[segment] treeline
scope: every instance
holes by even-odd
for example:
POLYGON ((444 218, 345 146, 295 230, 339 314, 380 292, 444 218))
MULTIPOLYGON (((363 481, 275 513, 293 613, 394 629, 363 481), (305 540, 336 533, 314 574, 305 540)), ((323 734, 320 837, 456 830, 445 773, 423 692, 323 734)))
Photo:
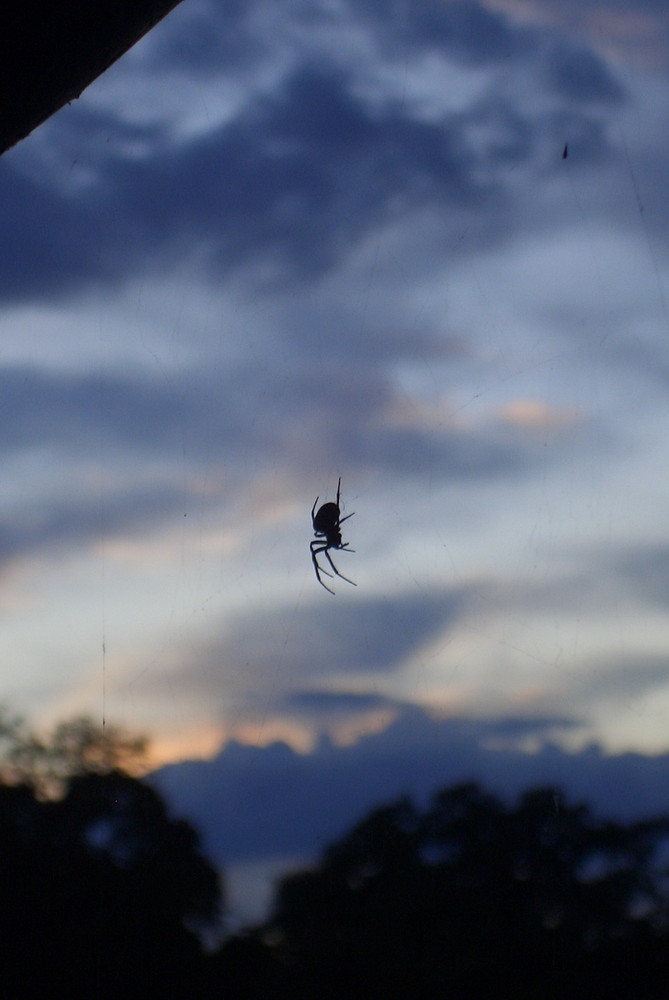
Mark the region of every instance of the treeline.
POLYGON ((220 912, 221 890, 217 874, 200 851, 197 834, 188 823, 171 817, 157 792, 130 772, 141 769, 146 744, 113 727, 102 729, 85 718, 61 725, 44 741, 27 732, 20 721, 0 717, 0 995, 8 1000, 85 1000, 140 996, 147 998, 206 996, 204 957, 198 933, 215 926, 220 912))
POLYGON ((212 952, 202 941, 222 926, 223 889, 190 824, 170 816, 158 794, 133 773, 145 747, 116 729, 104 733, 85 719, 63 725, 47 741, 39 742, 5 719, 0 725, 5 750, 0 755, 0 993, 9 998, 110 998, 133 994, 151 998, 296 1000, 489 998, 504 995, 520 1000, 616 998, 665 999, 669 991, 669 819, 623 824, 596 819, 586 806, 569 804, 556 789, 531 790, 511 808, 473 783, 441 790, 423 810, 406 798, 374 811, 325 853, 317 867, 288 876, 279 884, 268 922, 226 939, 212 952))

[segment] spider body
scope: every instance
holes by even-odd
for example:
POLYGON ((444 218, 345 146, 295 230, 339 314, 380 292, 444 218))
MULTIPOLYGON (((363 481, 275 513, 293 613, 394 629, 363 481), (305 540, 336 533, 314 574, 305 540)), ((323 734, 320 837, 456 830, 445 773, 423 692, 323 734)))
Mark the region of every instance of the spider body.
POLYGON ((319 498, 318 496, 314 502, 311 513, 313 529, 315 537, 310 544, 312 561, 318 582, 327 590, 334 595, 334 591, 322 580, 321 573, 331 578, 334 575, 318 564, 318 554, 324 554, 332 569, 337 576, 355 586, 357 585, 338 571, 329 553, 329 549, 334 549, 352 552, 347 543, 342 542, 341 527, 344 521, 351 517, 353 513, 343 518, 340 517, 340 498, 341 476, 338 482, 337 497, 336 502, 327 502, 316 510, 319 498))

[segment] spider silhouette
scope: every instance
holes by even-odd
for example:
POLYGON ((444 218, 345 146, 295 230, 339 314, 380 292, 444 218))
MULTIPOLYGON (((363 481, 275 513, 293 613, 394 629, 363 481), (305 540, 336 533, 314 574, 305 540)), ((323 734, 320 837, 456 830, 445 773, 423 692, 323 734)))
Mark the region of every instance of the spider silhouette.
POLYGON ((310 543, 311 557, 318 582, 332 594, 336 593, 322 580, 321 573, 331 578, 334 575, 318 564, 317 556, 323 552, 336 576, 355 586, 357 584, 339 572, 329 553, 329 549, 335 549, 352 552, 347 543, 342 543, 341 530, 342 523, 352 516, 354 512, 343 518, 340 517, 340 495, 341 477, 339 477, 336 502, 328 502, 324 504, 316 511, 318 496, 314 502, 311 513, 314 534, 316 537, 310 543))

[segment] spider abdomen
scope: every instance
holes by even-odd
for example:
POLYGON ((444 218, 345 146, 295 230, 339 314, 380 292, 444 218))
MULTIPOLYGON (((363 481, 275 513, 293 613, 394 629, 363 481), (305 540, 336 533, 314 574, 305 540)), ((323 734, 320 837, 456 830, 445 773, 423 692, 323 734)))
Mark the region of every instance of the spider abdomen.
POLYGON ((313 524, 314 530, 327 534, 333 530, 338 525, 340 510, 337 504, 333 502, 327 502, 320 507, 313 518, 313 524))

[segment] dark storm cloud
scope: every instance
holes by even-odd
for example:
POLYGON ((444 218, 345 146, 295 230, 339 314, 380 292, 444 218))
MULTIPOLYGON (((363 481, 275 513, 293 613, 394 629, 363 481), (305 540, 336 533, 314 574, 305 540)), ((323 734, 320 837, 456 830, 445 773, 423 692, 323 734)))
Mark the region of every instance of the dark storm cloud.
MULTIPOLYGON (((558 730, 562 732, 578 728, 579 724, 577 720, 572 717, 550 716, 507 717, 486 721, 487 739, 493 740, 497 744, 502 743, 508 746, 517 746, 518 742, 530 737, 540 737, 544 739, 552 732, 558 730)), ((478 727, 479 723, 469 723, 473 733, 478 727)), ((462 720, 461 724, 466 727, 467 723, 462 720)))
POLYGON ((0 161, 0 229, 4 236, 0 244, 0 300, 12 301, 38 297, 56 297, 64 292, 93 280, 101 280, 111 275, 102 254, 91 253, 92 229, 104 244, 103 235, 89 217, 85 206, 72 197, 60 194, 47 183, 36 178, 23 175, 7 154, 0 161))
MULTIPOLYGON (((536 0, 526 6, 526 13, 536 21, 559 25, 566 33, 589 35, 594 46, 614 47, 625 54, 632 63, 645 63, 654 67, 667 65, 668 59, 669 20, 665 0, 637 0, 632 4, 627 0, 536 0)), ((514 4, 512 0, 508 6, 513 10, 514 4)))
POLYGON ((203 75, 222 74, 237 70, 261 55, 265 49, 253 25, 253 15, 259 6, 249 0, 190 0, 172 18, 166 30, 152 33, 147 40, 147 61, 153 70, 180 71, 203 75))
MULTIPOLYGON (((209 276, 219 281, 233 269, 262 267, 262 278, 280 285, 311 280, 341 262, 364 235, 413 212, 430 209, 442 230, 444 252, 462 230, 462 217, 477 221, 478 243, 468 240, 469 249, 507 240, 528 221, 516 209, 511 166, 544 169, 545 136, 553 136, 556 148, 568 141, 575 152, 571 170, 608 151, 601 116, 589 105, 613 100, 620 88, 594 54, 554 42, 544 85, 555 95, 554 107, 523 109, 524 102, 492 86, 493 99, 477 96, 468 107, 429 116, 397 96, 378 99, 365 95, 358 76, 365 76, 338 53, 309 48, 310 19, 300 6, 287 12, 301 21, 290 66, 270 94, 248 95, 229 122, 191 138, 178 138, 151 125, 142 136, 136 126, 111 123, 109 113, 72 113, 51 123, 49 149, 39 141, 11 153, 0 166, 3 193, 0 223, 11 234, 0 254, 0 296, 8 300, 31 296, 50 297, 91 281, 120 281, 135 274, 137 262, 159 271, 194 254, 209 262, 209 276), (43 151, 42 173, 35 156, 43 151), (74 183, 82 171, 86 183, 74 183)), ((373 18, 375 32, 395 31, 404 47, 430 39, 442 48, 441 58, 489 63, 514 57, 532 62, 537 57, 524 29, 474 3, 436 4, 392 6, 390 20, 373 18)), ((182 58, 195 61, 204 41, 201 29, 190 52, 179 34, 182 58)), ((245 19, 241 8, 220 6, 216 18, 245 19)), ((177 33, 160 33, 168 49, 177 33)), ((535 210, 534 226, 547 224, 535 210)))
POLYGON ((291 75, 277 95, 258 100, 234 121, 182 147, 147 161, 118 160, 109 164, 105 182, 136 226, 144 227, 145 238, 159 242, 196 237, 210 245, 212 266, 226 270, 256 259, 274 262, 284 276, 315 276, 331 265, 369 228, 434 199, 470 203, 486 194, 473 180, 469 153, 452 126, 418 121, 395 109, 377 113, 350 90, 350 83, 340 71, 307 64, 291 75))
MULTIPOLYGON (((667 610, 669 606, 669 547, 661 537, 655 544, 631 545, 627 544, 611 545, 604 550, 594 546, 580 552, 573 551, 569 554, 580 562, 569 574, 549 580, 541 587, 519 588, 516 597, 526 608, 541 612, 549 609, 558 610, 566 615, 573 615, 583 611, 610 614, 613 609, 630 604, 636 614, 640 608, 652 613, 657 609, 667 610)), ((639 684, 643 684, 644 670, 630 672, 630 676, 637 676, 639 684)))
POLYGON ((0 368, 0 450, 5 452, 37 445, 70 445, 79 451, 97 447, 106 442, 155 444, 159 440, 172 438, 184 416, 178 406, 178 395, 174 389, 121 376, 66 374, 54 373, 26 366, 0 368))
POLYGON ((667 7, 663 0, 635 0, 632 9, 628 0, 542 0, 537 9, 543 8, 565 11, 568 15, 578 12, 582 15, 593 18, 595 24, 599 24, 599 29, 602 34, 605 26, 598 20, 594 20, 598 14, 614 13, 618 15, 628 15, 632 12, 657 12, 663 14, 666 21, 667 7))
POLYGON ((467 0, 446 3, 441 0, 424 0, 419 4, 406 0, 357 0, 349 5, 350 17, 354 20, 361 15, 370 19, 379 35, 398 52, 406 54, 409 48, 431 49, 467 64, 484 65, 508 60, 515 56, 529 54, 535 41, 535 32, 512 22, 504 15, 490 10, 478 3, 467 0))
POLYGON ((669 655, 629 654, 623 657, 619 653, 590 664, 576 677, 571 677, 569 701, 573 704, 575 700, 583 708, 608 704, 627 705, 638 699, 644 699, 653 692, 669 688, 669 655))
POLYGON ((338 368, 331 372, 322 372, 302 385, 305 396, 300 409, 301 421, 298 426, 290 419, 290 407, 299 397, 285 397, 274 412, 274 419, 283 417, 285 430, 282 436, 283 453, 295 468, 306 473, 322 451, 323 441, 327 440, 330 459, 350 470, 368 474, 378 470, 387 476, 411 477, 417 474, 429 474, 435 482, 448 479, 474 480, 524 475, 548 462, 559 461, 562 451, 560 440, 555 440, 549 454, 544 445, 544 439, 493 419, 480 426, 456 425, 435 418, 433 423, 417 421, 415 426, 394 424, 393 407, 408 402, 372 377, 357 380, 338 368), (347 387, 346 392, 339 388, 340 382, 347 387))
POLYGON ((615 556, 609 560, 610 567, 628 582, 643 601, 665 609, 669 608, 669 543, 659 542, 654 545, 639 546, 634 548, 628 548, 619 555, 615 556))
MULTIPOLYGON (((272 97, 258 98, 232 122, 180 147, 162 150, 151 158, 118 158, 106 165, 104 185, 142 244, 168 247, 197 241, 207 248, 213 275, 248 264, 265 262, 276 269, 275 281, 308 280, 336 265, 367 232, 428 206, 441 218, 444 236, 456 237, 448 214, 468 212, 479 219, 488 243, 508 238, 514 213, 500 168, 532 161, 546 133, 555 129, 555 111, 531 118, 497 96, 491 106, 480 102, 465 112, 446 114, 438 121, 425 120, 393 101, 377 107, 358 94, 350 75, 334 67, 307 63, 295 70, 272 97)), ((566 117, 560 136, 589 130, 601 137, 600 123, 578 111, 566 117)))
POLYGON ((434 49, 441 55, 468 64, 490 64, 531 52, 536 33, 472 0, 445 3, 441 0, 424 0, 419 5, 406 0, 362 0, 335 5, 323 0, 282 0, 280 22, 273 15, 277 5, 270 0, 191 0, 189 4, 172 16, 164 31, 152 35, 147 46, 149 65, 161 68, 225 74, 230 70, 254 61, 262 53, 266 53, 273 40, 290 41, 295 49, 305 43, 304 29, 334 30, 347 26, 364 27, 385 50, 405 56, 408 52, 434 49), (296 25, 302 28, 301 35, 295 32, 296 25))
POLYGON ((152 779, 179 812, 189 817, 204 833, 207 848, 219 863, 282 855, 313 856, 371 808, 407 793, 421 798, 455 782, 475 780, 508 798, 530 787, 549 785, 564 788, 570 798, 588 802, 599 814, 626 819, 669 811, 669 754, 653 757, 634 754, 606 755, 595 745, 577 753, 568 753, 548 741, 548 734, 571 724, 562 719, 519 720, 514 735, 530 732, 541 741, 532 753, 499 748, 500 737, 508 736, 509 723, 486 720, 432 719, 417 708, 405 708, 383 732, 366 736, 351 746, 337 747, 324 740, 310 753, 299 754, 280 742, 263 748, 229 742, 213 760, 173 764, 154 773, 152 779))
POLYGON ((369 692, 302 690, 298 690, 285 696, 283 703, 287 709, 295 709, 299 714, 308 713, 315 716, 336 714, 341 713, 348 715, 352 713, 365 712, 376 709, 389 707, 394 704, 393 700, 378 694, 369 692))
POLYGON ((182 513, 187 499, 183 491, 155 487, 150 489, 125 489, 121 495, 107 491, 104 496, 93 495, 64 503, 45 498, 38 503, 24 502, 20 508, 0 516, 0 571, 18 559, 36 556, 49 559, 56 555, 61 558, 64 550, 79 551, 91 543, 121 535, 127 536, 153 529, 159 520, 182 513))
POLYGON ((469 155, 452 128, 416 121, 401 113, 375 114, 350 92, 340 72, 313 67, 300 67, 277 96, 258 101, 231 123, 195 140, 171 146, 160 143, 147 156, 123 155, 115 145, 106 162, 95 165, 95 182, 67 198, 52 189, 48 179, 24 178, 17 171, 20 155, 2 164, 4 191, 1 221, 6 232, 16 232, 16 240, 4 242, 0 291, 6 299, 64 291, 73 282, 132 273, 137 257, 149 254, 169 255, 190 252, 196 246, 207 247, 211 267, 218 275, 249 262, 272 262, 283 276, 315 276, 338 260, 368 228, 431 200, 467 202, 486 195, 469 177, 469 155))
MULTIPOLYGON (((303 687, 305 678, 358 674, 390 674, 403 664, 413 652, 454 625, 464 612, 467 596, 466 590, 453 590, 383 598, 356 596, 356 600, 341 598, 320 609, 315 619, 312 604, 303 604, 291 612, 289 635, 296 638, 288 647, 286 636, 286 611, 283 607, 273 612, 257 613, 235 619, 220 641, 215 641, 202 655, 208 664, 220 665, 233 671, 243 664, 251 696, 256 697, 260 680, 275 673, 278 649, 286 671, 303 687)), ((263 689, 260 700, 266 705, 266 693, 263 689)))
POLYGON ((599 103, 617 105, 623 101, 625 93, 621 84, 617 81, 601 58, 596 55, 593 51, 580 46, 571 47, 564 44, 551 47, 546 63, 547 78, 554 89, 570 103, 599 103))
MULTIPOLYGON (((116 446, 156 457, 178 453, 202 459, 226 445, 226 459, 233 458, 237 451, 254 444, 261 454, 278 442, 281 427, 263 426, 263 419, 275 418, 289 430, 293 393, 274 392, 272 375, 260 373, 254 366, 243 365, 223 372, 190 370, 159 376, 142 373, 61 373, 25 366, 0 368, 0 453, 36 446, 54 446, 81 456, 97 453, 102 446, 116 446), (260 411, 248 412, 257 395, 260 411)), ((309 383, 309 394, 317 395, 319 386, 309 383)), ((332 398, 332 407, 341 402, 335 392, 332 398)))
POLYGON ((349 8, 352 21, 361 16, 371 19, 376 34, 406 59, 408 51, 429 49, 436 55, 468 65, 491 67, 519 62, 530 66, 536 61, 548 87, 572 105, 589 102, 618 104, 623 98, 625 92, 604 61, 593 49, 572 43, 565 37, 536 23, 532 25, 470 0, 424 0, 420 5, 407 0, 356 0, 349 8))
POLYGON ((437 478, 454 477, 468 479, 519 474, 533 466, 532 452, 538 453, 538 459, 545 458, 539 447, 532 448, 531 443, 517 436, 502 434, 499 428, 489 426, 479 431, 458 429, 429 430, 409 428, 387 428, 349 427, 333 434, 334 438, 340 440, 342 454, 362 468, 377 467, 410 476, 431 471, 437 478))
POLYGON ((304 362, 315 363, 326 372, 330 366, 349 365, 349 378, 355 381, 358 371, 372 372, 403 361, 414 361, 419 356, 425 364, 451 362, 455 365, 469 361, 469 352, 463 340, 440 330, 416 330, 411 322, 401 314, 389 317, 366 317, 363 336, 357 306, 351 307, 349 302, 330 302, 325 294, 316 306, 300 301, 299 310, 287 310, 277 321, 281 339, 292 345, 304 362), (356 368, 351 369, 352 358, 356 368), (317 329, 319 337, 313 336, 317 329))
POLYGON ((94 284, 122 281, 143 249, 132 243, 134 229, 121 204, 111 201, 103 183, 102 172, 112 153, 132 158, 163 148, 164 130, 152 125, 135 126, 107 112, 92 110, 83 103, 46 122, 35 134, 0 158, 0 228, 4 236, 0 244, 0 301, 61 298, 94 284), (83 188, 78 179, 83 169, 87 178, 83 188), (125 254, 117 254, 118 243, 125 245, 125 254))

